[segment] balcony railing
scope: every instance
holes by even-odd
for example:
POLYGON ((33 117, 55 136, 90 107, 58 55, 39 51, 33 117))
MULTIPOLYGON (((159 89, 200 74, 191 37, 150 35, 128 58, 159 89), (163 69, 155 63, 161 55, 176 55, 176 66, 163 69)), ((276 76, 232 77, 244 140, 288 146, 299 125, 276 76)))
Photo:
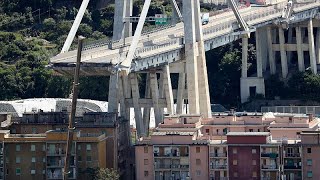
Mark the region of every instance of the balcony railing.
MULTIPOLYGON (((270 177, 261 177, 261 180, 272 180, 272 178, 270 177)), ((278 178, 279 177, 275 178, 278 179, 278 178)))
POLYGON ((288 157, 286 158, 291 157, 301 157, 300 153, 288 153, 284 155, 286 156, 284 157, 288 157))
POLYGON ((227 153, 210 153, 210 157, 227 157, 227 153))
POLYGON ((301 169, 302 167, 298 165, 284 165, 284 169, 286 170, 291 169, 289 170, 294 169, 301 169))
POLYGON ((189 156, 188 152, 187 154, 174 153, 162 154, 158 153, 154 153, 154 157, 187 157, 189 156))
POLYGON ((155 167, 155 169, 188 169, 189 167, 189 165, 174 164, 156 164, 155 167))
POLYGON ((227 177, 220 177, 216 178, 212 176, 211 175, 210 180, 229 180, 229 178, 227 177))
MULTIPOLYGON (((64 159, 63 161, 57 162, 48 162, 47 165, 48 168, 53 167, 63 167, 65 163, 64 164, 64 159)), ((75 166, 75 161, 70 161, 70 166, 75 166)))
POLYGON ((279 168, 275 165, 262 165, 262 169, 267 169, 276 170, 279 168))
POLYGON ((262 152, 261 155, 261 157, 265 157, 274 158, 274 159, 278 157, 278 153, 272 153, 262 152))
POLYGON ((227 169, 227 165, 210 165, 210 168, 213 169, 227 169))

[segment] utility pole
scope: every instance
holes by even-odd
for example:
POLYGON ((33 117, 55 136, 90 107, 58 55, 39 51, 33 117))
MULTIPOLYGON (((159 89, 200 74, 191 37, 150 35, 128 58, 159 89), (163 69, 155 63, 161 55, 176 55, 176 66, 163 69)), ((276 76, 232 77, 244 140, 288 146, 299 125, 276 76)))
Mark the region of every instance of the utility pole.
POLYGON ((77 100, 78 96, 79 84, 79 75, 81 58, 82 46, 84 38, 85 37, 79 36, 78 39, 78 46, 77 59, 74 77, 73 89, 72 102, 72 106, 71 113, 69 117, 69 122, 68 133, 67 142, 66 153, 64 169, 64 180, 67 180, 70 172, 69 168, 70 166, 70 162, 72 150, 73 136, 75 129, 74 124, 76 108, 77 100))

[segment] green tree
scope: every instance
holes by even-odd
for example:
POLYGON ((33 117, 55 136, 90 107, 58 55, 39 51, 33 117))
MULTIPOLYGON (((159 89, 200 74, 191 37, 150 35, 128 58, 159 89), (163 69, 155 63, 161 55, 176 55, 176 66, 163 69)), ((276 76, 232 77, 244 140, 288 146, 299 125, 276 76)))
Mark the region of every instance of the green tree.
POLYGON ((117 171, 112 169, 104 168, 100 168, 97 172, 96 176, 96 180, 119 180, 120 178, 120 177, 117 171))

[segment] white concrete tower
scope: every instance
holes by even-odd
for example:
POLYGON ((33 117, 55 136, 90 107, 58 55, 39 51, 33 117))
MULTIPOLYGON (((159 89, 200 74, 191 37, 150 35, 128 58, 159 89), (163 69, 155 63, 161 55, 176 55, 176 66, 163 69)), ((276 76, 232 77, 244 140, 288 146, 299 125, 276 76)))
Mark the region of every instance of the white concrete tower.
POLYGON ((116 0, 115 3, 114 21, 113 34, 113 40, 119 40, 128 37, 132 36, 132 24, 129 22, 124 22, 124 18, 126 17, 130 17, 132 15, 133 1, 134 0, 116 0))
POLYGON ((196 41, 198 46, 198 76, 199 94, 199 98, 200 112, 204 117, 209 118, 211 117, 211 110, 210 95, 208 81, 207 69, 205 52, 203 35, 201 18, 200 5, 199 0, 194 0, 194 4, 195 24, 196 41))
POLYGON ((185 40, 185 51, 186 65, 187 83, 188 99, 189 109, 189 113, 192 114, 199 114, 200 112, 199 101, 198 70, 197 65, 198 48, 196 40, 195 22, 194 5, 194 1, 196 0, 184 0, 183 3, 183 9, 185 40))

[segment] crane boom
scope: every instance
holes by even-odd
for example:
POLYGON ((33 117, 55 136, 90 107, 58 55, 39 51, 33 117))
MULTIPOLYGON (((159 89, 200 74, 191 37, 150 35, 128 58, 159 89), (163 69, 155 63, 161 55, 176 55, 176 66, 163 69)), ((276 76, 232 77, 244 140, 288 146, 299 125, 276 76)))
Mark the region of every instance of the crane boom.
POLYGON ((74 124, 76 108, 77 100, 78 96, 79 84, 79 78, 80 66, 81 58, 82 46, 84 38, 80 36, 78 39, 78 46, 77 59, 75 72, 74 77, 73 89, 72 102, 72 106, 71 113, 69 117, 69 121, 68 134, 67 140, 66 153, 64 169, 64 180, 66 180, 68 179, 71 155, 73 139, 74 130, 75 130, 74 124))

